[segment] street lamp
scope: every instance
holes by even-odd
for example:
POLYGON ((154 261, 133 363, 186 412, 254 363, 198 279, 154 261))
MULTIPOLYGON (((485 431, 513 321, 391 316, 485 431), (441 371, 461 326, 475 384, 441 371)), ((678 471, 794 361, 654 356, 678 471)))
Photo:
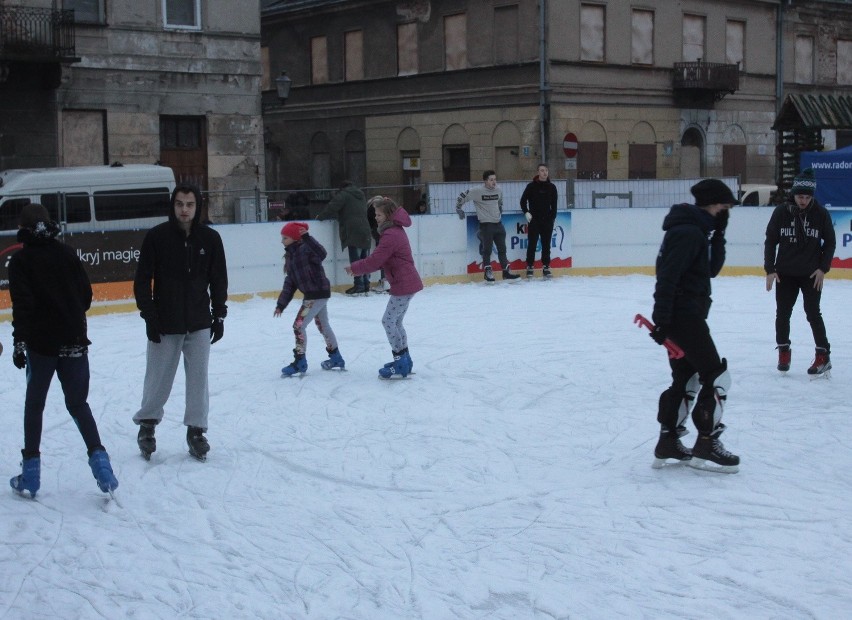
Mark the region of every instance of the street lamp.
POLYGON ((275 80, 278 98, 284 104, 289 96, 292 81, 287 74, 286 71, 282 71, 280 75, 275 80))

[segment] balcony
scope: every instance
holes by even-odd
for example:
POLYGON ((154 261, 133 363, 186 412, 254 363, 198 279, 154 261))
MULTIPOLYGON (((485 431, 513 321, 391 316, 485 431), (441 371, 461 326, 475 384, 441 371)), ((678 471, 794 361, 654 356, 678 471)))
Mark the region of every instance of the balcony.
POLYGON ((682 107, 693 107, 712 108, 714 103, 722 99, 725 95, 735 93, 739 88, 739 64, 705 63, 700 60, 693 62, 675 63, 673 71, 673 89, 676 103, 682 107))
POLYGON ((81 59, 75 57, 74 11, 70 10, 56 10, 40 8, 0 5, 0 63, 22 62, 31 63, 60 62, 77 62, 81 59))

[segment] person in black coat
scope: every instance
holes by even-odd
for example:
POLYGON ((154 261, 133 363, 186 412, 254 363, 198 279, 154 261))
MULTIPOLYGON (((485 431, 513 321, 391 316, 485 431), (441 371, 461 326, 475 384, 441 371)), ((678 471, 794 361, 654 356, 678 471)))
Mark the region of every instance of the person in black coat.
POLYGON ((201 193, 195 186, 179 184, 173 191, 168 221, 149 230, 142 243, 134 284, 134 294, 141 316, 145 320, 147 339, 147 362, 141 407, 132 419, 140 426, 137 443, 146 460, 156 449, 154 429, 164 416, 164 406, 168 399, 180 359, 183 354, 186 376, 186 398, 184 423, 187 427, 187 442, 192 456, 204 461, 210 446, 204 434, 208 427, 209 398, 208 373, 210 346, 223 337, 228 283, 225 253, 220 235, 213 229, 200 223, 201 193))
POLYGON ((795 177, 791 191, 793 202, 775 208, 767 225, 764 252, 764 268, 766 272, 766 290, 771 291, 775 283, 776 307, 775 334, 779 354, 778 371, 789 371, 791 360, 790 323, 793 308, 801 290, 805 313, 811 328, 815 345, 815 358, 807 372, 812 375, 822 375, 831 369, 830 347, 820 307, 821 295, 826 274, 830 269, 836 246, 836 237, 830 213, 813 198, 816 183, 811 169, 807 169, 799 176, 795 177))
POLYGON ((27 384, 24 415, 24 441, 22 473, 9 481, 12 488, 21 493, 28 491, 33 498, 40 487, 40 445, 47 394, 54 374, 58 375, 64 395, 66 406, 86 444, 90 467, 100 489, 110 493, 118 487, 107 453, 102 444, 96 422, 87 401, 90 381, 86 312, 90 307, 93 295, 89 279, 75 251, 56 239, 60 227, 50 220, 47 208, 33 202, 22 209, 17 237, 24 247, 11 257, 9 265, 9 289, 12 302, 14 351, 12 355, 14 366, 27 371, 27 384))
POLYGON ((546 164, 540 163, 537 170, 537 176, 526 187, 520 199, 520 205, 527 221, 528 244, 526 254, 526 277, 532 277, 534 268, 536 249, 537 245, 541 240, 541 258, 544 277, 550 277, 550 258, 551 242, 557 211, 558 192, 556 187, 549 179, 549 170, 546 164))
POLYGON ((690 188, 696 204, 675 204, 663 221, 665 235, 657 257, 653 320, 656 325, 650 336, 659 344, 664 344, 667 338, 683 349, 684 357, 670 360, 672 385, 660 395, 657 419, 661 426, 659 440, 655 449, 654 467, 661 467, 670 459, 685 462, 697 468, 734 473, 738 469, 739 457, 726 451, 718 437, 726 427, 721 422, 723 406, 731 382, 726 360, 720 358, 706 322, 711 304, 711 279, 719 273, 725 261, 725 234, 730 208, 738 202, 728 187, 719 179, 704 179, 690 188), (683 445, 679 438, 687 432, 684 423, 690 412, 699 437, 691 451, 683 445))

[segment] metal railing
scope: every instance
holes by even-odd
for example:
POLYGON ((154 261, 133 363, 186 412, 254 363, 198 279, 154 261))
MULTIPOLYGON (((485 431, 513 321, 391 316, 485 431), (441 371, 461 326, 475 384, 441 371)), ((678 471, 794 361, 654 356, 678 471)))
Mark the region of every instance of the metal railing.
POLYGON ((14 6, 0 6, 0 59, 9 60, 55 60, 75 57, 74 11, 14 6))
POLYGON ((729 92, 733 93, 739 89, 739 64, 708 63, 699 60, 695 62, 682 62, 674 64, 673 77, 673 89, 694 89, 729 92))

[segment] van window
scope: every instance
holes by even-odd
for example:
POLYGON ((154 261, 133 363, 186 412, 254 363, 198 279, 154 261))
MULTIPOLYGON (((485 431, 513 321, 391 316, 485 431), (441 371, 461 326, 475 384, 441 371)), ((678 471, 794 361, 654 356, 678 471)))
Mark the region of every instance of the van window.
POLYGON ((760 196, 758 191, 751 191, 746 194, 742 199, 741 206, 760 206, 760 196))
POLYGON ((0 230, 17 230, 22 209, 32 201, 28 198, 20 198, 7 200, 0 205, 0 230))
POLYGON ((171 193, 167 187, 156 188, 117 190, 94 192, 95 217, 97 221, 103 221, 160 217, 167 217, 170 204, 171 193))
MULTIPOLYGON (((72 223, 89 222, 91 217, 89 197, 87 193, 65 193, 66 223, 72 223)), ((59 222, 63 219, 59 211, 59 194, 55 193, 45 194, 40 196, 41 204, 47 208, 53 220, 59 222)))

